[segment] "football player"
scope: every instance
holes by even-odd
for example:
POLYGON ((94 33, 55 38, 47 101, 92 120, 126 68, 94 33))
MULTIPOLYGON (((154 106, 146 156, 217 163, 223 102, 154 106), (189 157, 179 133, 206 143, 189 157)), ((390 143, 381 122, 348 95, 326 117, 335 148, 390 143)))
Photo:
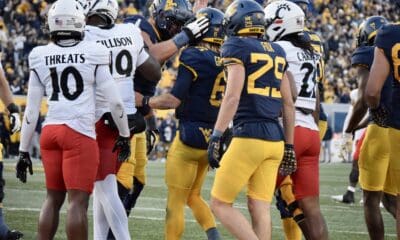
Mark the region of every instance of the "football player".
MULTIPOLYGON (((292 174, 291 178, 295 187, 295 204, 289 208, 296 209, 298 206, 303 212, 304 216, 298 215, 295 217, 301 217, 300 221, 303 233, 307 239, 328 239, 328 234, 326 225, 320 210, 319 201, 319 162, 320 140, 319 129, 317 124, 318 118, 319 97, 317 84, 319 67, 321 56, 320 52, 316 51, 309 41, 303 37, 305 15, 302 9, 294 3, 287 1, 274 1, 265 8, 265 14, 267 27, 266 34, 271 41, 276 41, 284 49, 287 54, 286 59, 288 62, 288 71, 293 78, 297 89, 295 130, 294 139, 297 164, 297 171, 292 174), (304 141, 305 137, 309 141, 304 141), (301 223, 304 219, 305 224, 301 223)), ((280 176, 278 180, 279 185, 284 176, 280 176)))
MULTIPOLYGON (((119 92, 124 102, 124 106, 132 131, 136 131, 138 126, 135 121, 135 114, 137 110, 135 106, 134 79, 135 71, 146 77, 146 81, 151 81, 156 85, 161 76, 160 66, 158 61, 149 56, 144 47, 144 43, 138 27, 133 24, 129 23, 116 24, 115 21, 117 17, 119 9, 118 4, 116 0, 98 0, 89 6, 87 25, 85 35, 85 40, 95 41, 107 47, 111 53, 111 63, 110 67, 112 75, 117 84, 119 92)), ((119 197, 116 176, 118 169, 118 164, 117 155, 112 151, 114 139, 119 135, 112 123, 107 105, 104 102, 103 96, 98 94, 97 97, 99 102, 96 107, 96 116, 99 120, 96 124, 97 141, 99 145, 100 153, 100 162, 98 174, 94 189, 94 201, 93 205, 94 211, 94 239, 103 239, 107 237, 109 226, 117 239, 129 239, 128 222, 124 207, 119 197)), ((130 142, 129 137, 122 140, 130 142)))
MULTIPOLYGON (((400 87, 399 83, 400 79, 400 24, 388 24, 381 27, 376 36, 373 61, 366 87, 365 94, 365 99, 370 110, 371 117, 376 126, 388 127, 388 142, 390 154, 387 171, 382 173, 388 175, 394 185, 394 192, 397 196, 397 204, 400 204, 400 162, 398 161, 400 145, 400 115, 399 111, 400 107, 400 87), (392 97, 388 102, 381 96, 385 89, 385 85, 390 74, 393 79, 392 86, 392 97), (389 110, 385 104, 391 102, 389 110), (391 113, 389 112, 391 108, 391 113)), ((397 207, 396 215, 397 227, 397 233, 399 239, 400 237, 400 208, 397 207)), ((379 167, 378 171, 383 168, 384 164, 379 159, 371 159, 371 163, 376 160, 379 167)), ((394 1, 398 8, 400 8, 400 0, 394 1)), ((386 141, 380 137, 376 137, 376 141, 386 141)), ((375 177, 383 178, 381 174, 375 177)), ((370 151, 375 151, 375 147, 373 147, 370 151)), ((374 191, 379 189, 370 189, 374 191)), ((368 138, 369 132, 366 133, 368 138)))
MULTIPOLYGON (((293 185, 289 175, 284 180, 278 188, 276 194, 277 206, 281 213, 282 223, 286 238, 292 240, 301 239, 302 235, 301 231, 299 227, 305 228, 304 216, 301 209, 299 208, 293 193, 293 185)), ((325 56, 323 45, 320 37, 316 33, 305 27, 303 33, 305 37, 311 44, 315 51, 321 54, 321 57, 319 61, 317 75, 318 86, 321 94, 322 94, 323 84, 325 80, 324 67, 324 54, 325 56)), ((319 108, 318 124, 320 137, 321 142, 327 129, 327 116, 321 104, 320 103, 319 108)), ((300 6, 305 14, 307 20, 311 15, 308 10, 310 4, 309 0, 289 0, 300 6)), ((297 96, 297 89, 295 89, 295 93, 293 95, 297 96)), ((317 114, 317 110, 313 114, 317 114)))
POLYGON ((296 169, 293 149, 294 117, 294 108, 289 81, 284 72, 287 66, 283 49, 276 44, 264 40, 265 25, 263 8, 257 2, 250 0, 236 0, 226 9, 224 29, 228 37, 221 48, 221 54, 227 77, 227 84, 225 93, 214 129, 210 139, 208 150, 209 165, 213 168, 218 168, 211 193, 211 207, 214 214, 236 239, 271 239, 271 228, 270 205, 273 195, 278 169, 285 174, 291 174, 296 169), (251 225, 241 212, 233 207, 234 200, 245 185, 247 185, 248 208, 252 221, 251 225), (221 136, 228 126, 233 118, 233 138, 220 163, 221 136), (283 110, 284 132, 278 119, 283 110))
MULTIPOLYGON (((0 98, 2 102, 6 107, 8 111, 8 115, 10 124, 10 130, 11 134, 19 131, 21 127, 21 123, 19 110, 18 106, 14 103, 13 96, 10 90, 10 88, 3 69, 1 62, 0 63, 0 98)), ((3 214, 3 205, 4 193, 5 181, 3 177, 3 154, 0 154, 0 239, 18 239, 22 238, 23 234, 16 230, 10 230, 5 222, 3 214)), ((0 142, 0 153, 4 147, 0 142)), ((1 56, 1 45, 0 47, 0 58, 1 56)))
MULTIPOLYGON (((359 181, 363 191, 364 213, 369 234, 371 239, 384 239, 384 228, 380 208, 381 198, 385 206, 394 217, 395 215, 395 198, 396 192, 394 184, 388 172, 389 166, 390 143, 389 142, 388 132, 389 116, 384 123, 378 119, 376 113, 371 109, 369 123, 361 148, 358 162, 359 168, 359 181)), ((360 78, 359 97, 354 107, 346 132, 350 133, 356 130, 357 126, 360 122, 365 114, 368 108, 364 99, 365 94, 365 90, 374 56, 374 42, 378 29, 388 23, 385 18, 378 16, 372 16, 367 19, 361 24, 357 40, 357 48, 352 56, 352 66, 357 68, 357 74, 360 78)), ((380 101, 380 107, 390 115, 391 108, 390 104, 392 89, 393 78, 390 74, 384 84, 381 92, 380 101)))
POLYGON ((108 49, 97 43, 83 40, 85 24, 85 17, 83 9, 79 3, 66 0, 59 0, 50 7, 48 14, 48 24, 51 40, 49 44, 34 48, 29 57, 30 74, 26 108, 22 128, 19 159, 16 168, 17 176, 22 182, 26 182, 27 168, 32 175, 32 163, 28 151, 31 139, 37 123, 42 98, 46 91, 48 98, 48 111, 43 127, 40 141, 42 157, 42 162, 44 167, 47 193, 39 218, 38 239, 53 239, 58 227, 59 213, 68 192, 68 203, 66 230, 68 239, 88 239, 88 231, 87 210, 90 195, 93 189, 99 164, 99 149, 96 141, 95 118, 96 93, 103 95, 106 103, 109 107, 118 130, 119 137, 115 142, 114 149, 119 152, 119 158, 124 161, 129 155, 129 142, 123 140, 129 137, 129 131, 127 117, 119 93, 110 73, 110 54, 108 49))
POLYGON ((224 15, 221 11, 214 8, 203 8, 197 12, 197 17, 206 16, 210 21, 210 26, 202 41, 194 46, 189 46, 182 51, 180 55, 177 79, 171 92, 151 98, 147 96, 142 99, 143 106, 158 109, 167 109, 176 108, 176 115, 179 120, 179 132, 175 137, 167 156, 165 177, 168 188, 167 209, 165 232, 165 239, 181 239, 184 228, 184 208, 186 204, 191 208, 196 219, 206 233, 209 239, 219 239, 219 235, 214 218, 207 204, 201 196, 201 189, 208 169, 207 148, 212 129, 215 123, 225 88, 225 84, 223 76, 223 69, 219 55, 219 48, 222 44, 224 36, 222 25, 224 15))
MULTIPOLYGON (((133 23, 139 27, 146 46, 150 54, 162 64, 173 55, 177 53, 179 49, 189 43, 201 38, 204 33, 207 32, 209 22, 206 17, 201 17, 190 23, 185 25, 187 21, 192 19, 193 15, 190 3, 186 0, 154 0, 150 8, 151 17, 147 19, 140 15, 135 15, 124 20, 124 22, 133 23)), ((143 189, 146 182, 146 173, 145 168, 147 161, 147 153, 150 153, 154 146, 157 132, 156 121, 155 116, 149 107, 138 107, 138 112, 146 118, 147 131, 138 134, 132 139, 131 148, 135 153, 128 162, 122 164, 117 176, 119 185, 126 189, 132 189, 126 197, 122 193, 124 200, 124 204, 128 214, 135 205, 138 197, 143 189)), ((157 84, 145 80, 144 76, 140 73, 135 74, 135 91, 146 96, 154 96, 157 84)))

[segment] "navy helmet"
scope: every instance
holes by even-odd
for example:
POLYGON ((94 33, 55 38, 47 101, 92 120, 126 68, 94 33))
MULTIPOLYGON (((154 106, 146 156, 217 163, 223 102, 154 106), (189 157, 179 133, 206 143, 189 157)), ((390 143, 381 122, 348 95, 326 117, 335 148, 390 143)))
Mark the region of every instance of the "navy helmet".
POLYGON ((198 18, 204 16, 208 18, 210 22, 209 29, 202 40, 203 41, 219 45, 222 45, 224 37, 223 24, 224 17, 224 13, 221 11, 215 8, 209 7, 208 7, 200 9, 196 14, 197 19, 198 18))
POLYGON ((253 0, 236 0, 228 6, 225 12, 224 19, 224 28, 225 32, 228 36, 243 35, 255 34, 260 36, 264 35, 265 31, 265 27, 264 12, 262 6, 253 0))
POLYGON ((150 7, 150 11, 155 22, 156 27, 160 35, 162 40, 167 40, 171 38, 176 34, 180 32, 183 25, 189 20, 193 18, 192 6, 189 1, 185 0, 155 0, 150 7))
POLYGON ((362 22, 359 28, 357 36, 357 47, 364 46, 373 46, 374 44, 375 37, 379 28, 381 28, 383 25, 388 23, 388 22, 385 17, 377 16, 372 16, 368 18, 363 22, 362 22))

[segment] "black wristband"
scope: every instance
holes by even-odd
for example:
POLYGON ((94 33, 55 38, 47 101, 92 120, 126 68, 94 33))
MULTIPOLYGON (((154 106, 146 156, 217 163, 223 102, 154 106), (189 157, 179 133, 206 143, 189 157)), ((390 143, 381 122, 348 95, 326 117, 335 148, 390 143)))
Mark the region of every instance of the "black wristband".
POLYGON ((19 107, 14 103, 12 103, 8 105, 7 108, 10 113, 10 114, 15 113, 19 113, 19 107))
POLYGON ((142 100, 142 107, 149 107, 149 101, 151 97, 149 96, 144 96, 142 100))
POLYGON ((292 149, 294 149, 294 145, 292 144, 285 144, 285 146, 284 144, 285 148, 292 149))

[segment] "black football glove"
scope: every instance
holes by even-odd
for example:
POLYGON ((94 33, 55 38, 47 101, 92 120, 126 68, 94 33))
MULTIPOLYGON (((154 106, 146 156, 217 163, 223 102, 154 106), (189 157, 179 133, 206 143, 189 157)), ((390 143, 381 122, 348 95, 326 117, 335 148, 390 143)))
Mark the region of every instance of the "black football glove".
POLYGON ((146 139, 147 155, 149 155, 152 151, 154 148, 156 144, 157 139, 157 135, 159 135, 159 133, 158 129, 154 129, 156 130, 146 130, 146 139))
POLYGON ((131 138, 127 137, 118 136, 113 149, 112 152, 118 151, 118 160, 119 162, 123 162, 128 160, 131 154, 130 145, 130 139, 131 138))
POLYGON ((295 172, 297 168, 297 162, 296 160, 294 148, 292 144, 285 144, 284 149, 284 155, 281 163, 279 167, 279 171, 281 175, 285 175, 283 176, 289 175, 295 172))
POLYGON ((370 109, 371 117, 371 118, 375 124, 376 123, 378 126, 387 128, 388 126, 389 111, 382 105, 379 105, 378 107, 374 109, 370 109))
POLYGON ((31 175, 33 174, 32 163, 30 156, 28 152, 24 152, 20 151, 19 154, 19 159, 16 166, 16 176, 21 182, 26 183, 27 179, 27 169, 29 169, 30 176, 31 175))
POLYGON ((219 162, 221 158, 221 149, 220 151, 221 145, 221 136, 216 136, 212 135, 210 138, 208 148, 208 161, 211 168, 216 169, 214 168, 219 168, 219 162))
POLYGON ((18 106, 14 103, 12 103, 8 105, 7 108, 9 112, 10 129, 11 133, 14 133, 20 130, 21 128, 21 122, 20 117, 19 110, 18 106))

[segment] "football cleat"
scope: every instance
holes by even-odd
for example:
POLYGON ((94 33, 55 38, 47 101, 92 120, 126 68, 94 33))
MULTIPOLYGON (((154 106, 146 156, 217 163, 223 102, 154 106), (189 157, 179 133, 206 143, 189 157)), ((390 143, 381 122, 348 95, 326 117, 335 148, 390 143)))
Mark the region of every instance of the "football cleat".
POLYGON ((347 192, 343 195, 334 195, 330 197, 335 201, 348 204, 353 204, 355 202, 354 199, 354 193, 348 192, 347 192))

